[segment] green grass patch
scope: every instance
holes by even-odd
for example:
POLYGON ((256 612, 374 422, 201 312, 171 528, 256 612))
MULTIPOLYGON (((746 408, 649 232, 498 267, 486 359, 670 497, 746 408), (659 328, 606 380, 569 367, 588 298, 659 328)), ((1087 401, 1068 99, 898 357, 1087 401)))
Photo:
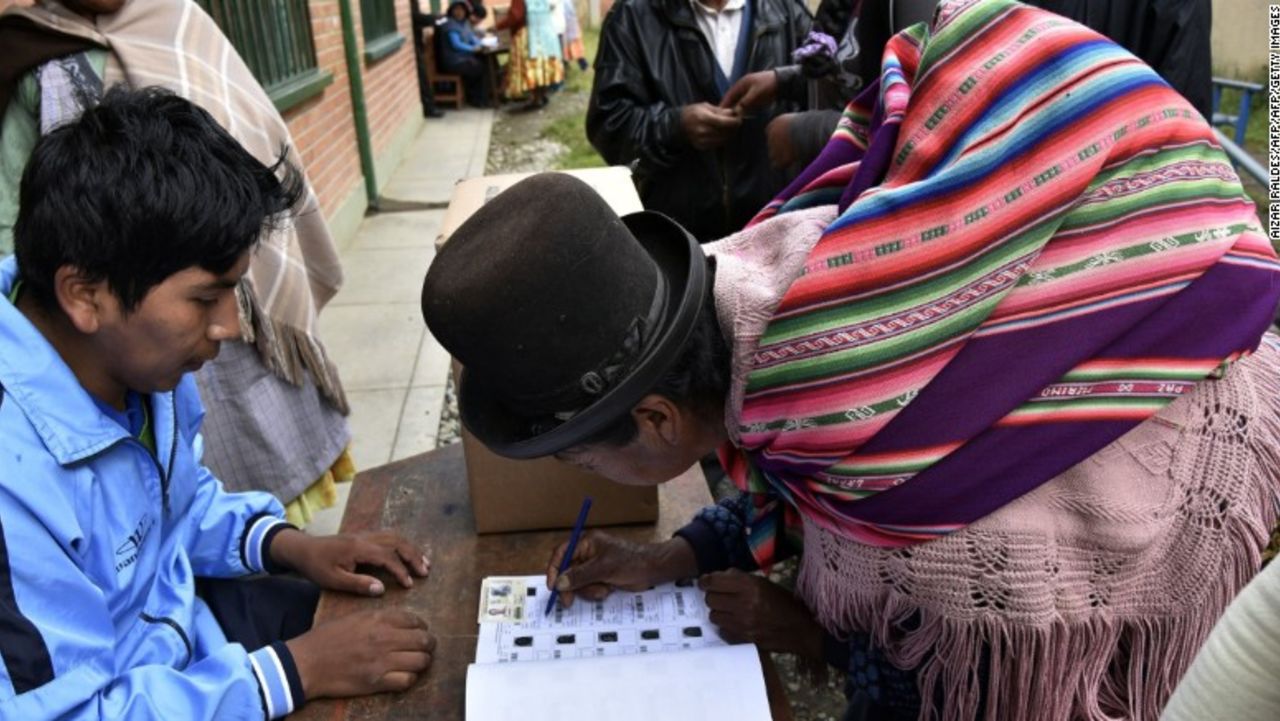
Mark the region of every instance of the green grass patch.
POLYGON ((567 147, 568 151, 556 159, 556 169, 599 167, 606 165, 605 161, 590 144, 586 137, 583 117, 575 116, 567 116, 555 120, 544 129, 542 136, 551 139, 567 147))
MULTIPOLYGON (((555 160, 556 169, 603 167, 605 162, 590 144, 586 136, 585 125, 585 114, 594 77, 594 68, 581 72, 575 63, 570 65, 564 87, 552 99, 552 103, 572 106, 575 110, 552 121, 541 132, 542 137, 556 141, 567 148, 567 152, 555 160)), ((583 26, 583 37, 585 55, 589 62, 594 61, 599 39, 599 29, 583 26)))

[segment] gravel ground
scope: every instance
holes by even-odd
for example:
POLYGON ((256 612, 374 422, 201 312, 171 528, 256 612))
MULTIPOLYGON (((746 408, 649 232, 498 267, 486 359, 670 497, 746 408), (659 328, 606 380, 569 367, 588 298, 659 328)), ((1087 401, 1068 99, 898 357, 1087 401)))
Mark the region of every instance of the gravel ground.
MULTIPOLYGON (((551 103, 545 108, 530 112, 517 111, 515 105, 507 105, 495 118, 486 168, 488 174, 531 172, 554 168, 567 148, 558 142, 541 136, 542 129, 557 119, 571 115, 585 116, 587 93, 562 92, 552 96, 551 103)), ((843 674, 828 673, 826 679, 811 679, 797 667, 794 657, 784 654, 774 654, 775 663, 787 690, 795 721, 838 721, 844 709, 843 674)), ((460 425, 455 388, 451 377, 446 388, 445 403, 437 436, 437 447, 459 442, 460 425)), ((793 560, 777 565, 770 574, 771 580, 791 588, 798 566, 793 560)), ((718 499, 737 491, 725 478, 711 484, 712 494, 718 499)))
POLYGON ((569 116, 585 117, 588 95, 584 93, 565 90, 551 95, 548 105, 538 110, 524 111, 519 104, 506 104, 498 113, 493 125, 486 167, 487 174, 495 174, 543 171, 557 167, 557 159, 567 151, 567 146, 543 136, 544 129, 558 119, 569 116))

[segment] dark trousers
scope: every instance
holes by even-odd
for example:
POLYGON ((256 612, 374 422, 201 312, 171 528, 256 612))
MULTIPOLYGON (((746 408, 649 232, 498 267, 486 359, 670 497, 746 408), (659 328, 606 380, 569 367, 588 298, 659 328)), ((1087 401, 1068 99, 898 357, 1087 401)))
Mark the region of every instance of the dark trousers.
POLYGON ((470 105, 477 107, 487 107, 489 103, 489 93, 488 64, 484 59, 474 56, 461 56, 456 54, 446 63, 445 72, 459 75, 463 78, 464 90, 467 101, 470 105))
POLYGON ((247 651, 252 652, 276 641, 287 641, 309 630, 312 626, 321 588, 307 580, 289 576, 266 576, 247 579, 225 579, 197 578, 196 593, 210 608, 229 641, 243 645, 247 651))

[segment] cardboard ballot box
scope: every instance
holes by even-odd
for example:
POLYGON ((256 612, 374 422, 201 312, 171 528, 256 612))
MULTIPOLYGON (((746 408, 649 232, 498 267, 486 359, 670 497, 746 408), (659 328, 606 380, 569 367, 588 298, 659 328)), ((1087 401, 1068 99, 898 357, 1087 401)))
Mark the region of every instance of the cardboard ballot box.
MULTIPOLYGON (((478 533, 486 533, 572 527, 584 496, 594 497, 587 525, 598 526, 656 521, 658 514, 658 495, 656 487, 623 486, 551 458, 523 461, 508 459, 491 452, 463 427, 462 436, 472 508, 478 533)), ((511 174, 467 179, 455 186, 436 244, 438 248, 444 245, 452 233, 483 204, 528 174, 511 174)), ((566 171, 592 186, 619 215, 640 211, 642 206, 626 168, 615 167, 566 171)), ((455 382, 460 367, 454 363, 455 382)))

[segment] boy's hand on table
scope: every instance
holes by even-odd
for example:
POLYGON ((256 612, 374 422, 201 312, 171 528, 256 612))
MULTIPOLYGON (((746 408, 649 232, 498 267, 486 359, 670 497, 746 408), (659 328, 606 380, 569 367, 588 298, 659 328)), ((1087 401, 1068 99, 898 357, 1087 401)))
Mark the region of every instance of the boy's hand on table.
POLYGON ((373 566, 389 571, 406 589, 414 585, 413 577, 427 577, 431 565, 423 551, 398 534, 386 531, 314 537, 294 529, 287 529, 277 534, 270 544, 270 555, 276 563, 291 568, 323 588, 371 596, 381 595, 385 590, 383 583, 372 576, 355 572, 358 566, 373 566))
POLYGON ((710 611, 709 620, 717 626, 723 638, 730 643, 754 643, 763 650, 791 653, 822 660, 824 633, 806 606, 790 592, 766 578, 736 570, 706 574, 699 579, 698 586, 706 593, 706 603, 710 611))
POLYGON ((286 643, 297 667, 305 699, 349 697, 388 691, 402 691, 412 686, 432 662, 437 640, 428 632, 428 623, 416 615, 404 610, 381 609, 358 612, 323 623, 286 643))
POLYGON ((564 542, 556 548, 548 562, 547 575, 547 588, 558 588, 561 606, 569 607, 577 594, 589 600, 601 600, 615 589, 642 590, 661 583, 697 575, 696 561, 692 549, 684 539, 678 537, 662 543, 635 543, 604 533, 593 531, 583 536, 575 548, 571 566, 562 575, 558 571, 568 545, 564 542))

